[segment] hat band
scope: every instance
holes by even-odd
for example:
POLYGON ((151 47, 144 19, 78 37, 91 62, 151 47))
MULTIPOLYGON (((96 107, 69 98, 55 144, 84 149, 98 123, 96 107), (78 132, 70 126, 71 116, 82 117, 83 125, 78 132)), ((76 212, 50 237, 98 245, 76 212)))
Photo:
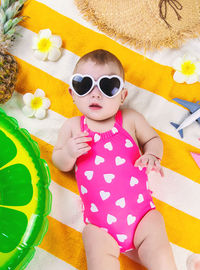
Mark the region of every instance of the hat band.
POLYGON ((177 10, 182 10, 183 6, 181 5, 179 1, 175 0, 160 0, 159 5, 160 14, 161 20, 162 18, 170 29, 171 25, 167 22, 166 18, 167 16, 167 4, 169 4, 176 14, 179 21, 181 18, 181 17, 177 10), (164 8, 164 12, 163 14, 163 10, 164 8))

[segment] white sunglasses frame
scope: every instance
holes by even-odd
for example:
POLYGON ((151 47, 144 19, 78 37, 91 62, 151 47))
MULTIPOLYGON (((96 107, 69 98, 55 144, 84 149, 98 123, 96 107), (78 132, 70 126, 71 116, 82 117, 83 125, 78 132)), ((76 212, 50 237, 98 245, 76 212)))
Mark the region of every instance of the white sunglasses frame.
POLYGON ((76 73, 77 74, 73 74, 70 79, 70 88, 77 96, 82 97, 86 96, 88 94, 93 90, 95 86, 98 86, 98 88, 101 93, 108 98, 112 98, 116 96, 121 92, 124 87, 124 83, 123 79, 119 76, 118 75, 114 75, 108 76, 109 75, 104 75, 98 78, 98 79, 96 82, 94 79, 91 75, 85 74, 84 75, 76 73), (110 79, 115 78, 119 79, 120 83, 120 87, 118 92, 112 96, 109 96, 104 93, 101 89, 99 84, 101 79, 104 79, 102 78, 106 78, 110 79), (89 77, 92 81, 92 85, 90 90, 88 92, 83 95, 79 95, 75 90, 73 87, 72 81, 75 76, 79 76, 83 78, 85 77, 89 77))

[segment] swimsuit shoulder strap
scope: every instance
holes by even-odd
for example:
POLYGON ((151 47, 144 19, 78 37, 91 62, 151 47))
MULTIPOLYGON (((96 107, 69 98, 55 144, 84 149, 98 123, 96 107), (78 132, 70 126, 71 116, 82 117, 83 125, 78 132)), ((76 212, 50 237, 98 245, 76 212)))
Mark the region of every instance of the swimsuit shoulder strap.
POLYGON ((115 117, 115 121, 122 127, 123 121, 122 113, 121 110, 119 110, 116 115, 115 117))
POLYGON ((80 119, 80 123, 81 131, 83 132, 85 129, 85 117, 83 114, 80 119))

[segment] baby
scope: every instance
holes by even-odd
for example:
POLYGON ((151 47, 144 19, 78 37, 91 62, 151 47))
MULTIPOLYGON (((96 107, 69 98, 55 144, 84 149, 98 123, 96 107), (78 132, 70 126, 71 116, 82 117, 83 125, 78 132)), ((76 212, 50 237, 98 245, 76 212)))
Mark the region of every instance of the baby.
POLYGON ((83 115, 82 117, 77 116, 66 120, 59 133, 57 142, 53 152, 53 161, 56 167, 65 172, 72 170, 75 165, 75 172, 81 199, 84 207, 84 217, 85 227, 83 231, 83 239, 87 260, 88 270, 120 269, 120 264, 118 259, 120 251, 124 252, 131 249, 135 250, 140 263, 150 270, 177 270, 167 236, 163 219, 161 215, 155 208, 148 186, 148 173, 153 170, 159 172, 163 177, 163 170, 160 164, 163 152, 163 145, 157 133, 150 126, 141 114, 131 109, 119 109, 127 96, 128 92, 124 85, 124 71, 121 63, 113 54, 104 50, 95 50, 81 57, 76 65, 71 79, 69 91, 75 104, 83 115))

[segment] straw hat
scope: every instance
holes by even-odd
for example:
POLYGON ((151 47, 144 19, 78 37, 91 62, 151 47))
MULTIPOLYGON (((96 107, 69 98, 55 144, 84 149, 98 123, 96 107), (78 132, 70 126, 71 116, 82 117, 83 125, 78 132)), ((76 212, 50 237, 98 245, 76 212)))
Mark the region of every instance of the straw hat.
POLYGON ((121 40, 122 42, 133 45, 137 48, 142 48, 149 49, 165 47, 178 47, 187 39, 197 37, 200 33, 200 0, 75 0, 78 8, 84 16, 102 31, 111 36, 121 40))

